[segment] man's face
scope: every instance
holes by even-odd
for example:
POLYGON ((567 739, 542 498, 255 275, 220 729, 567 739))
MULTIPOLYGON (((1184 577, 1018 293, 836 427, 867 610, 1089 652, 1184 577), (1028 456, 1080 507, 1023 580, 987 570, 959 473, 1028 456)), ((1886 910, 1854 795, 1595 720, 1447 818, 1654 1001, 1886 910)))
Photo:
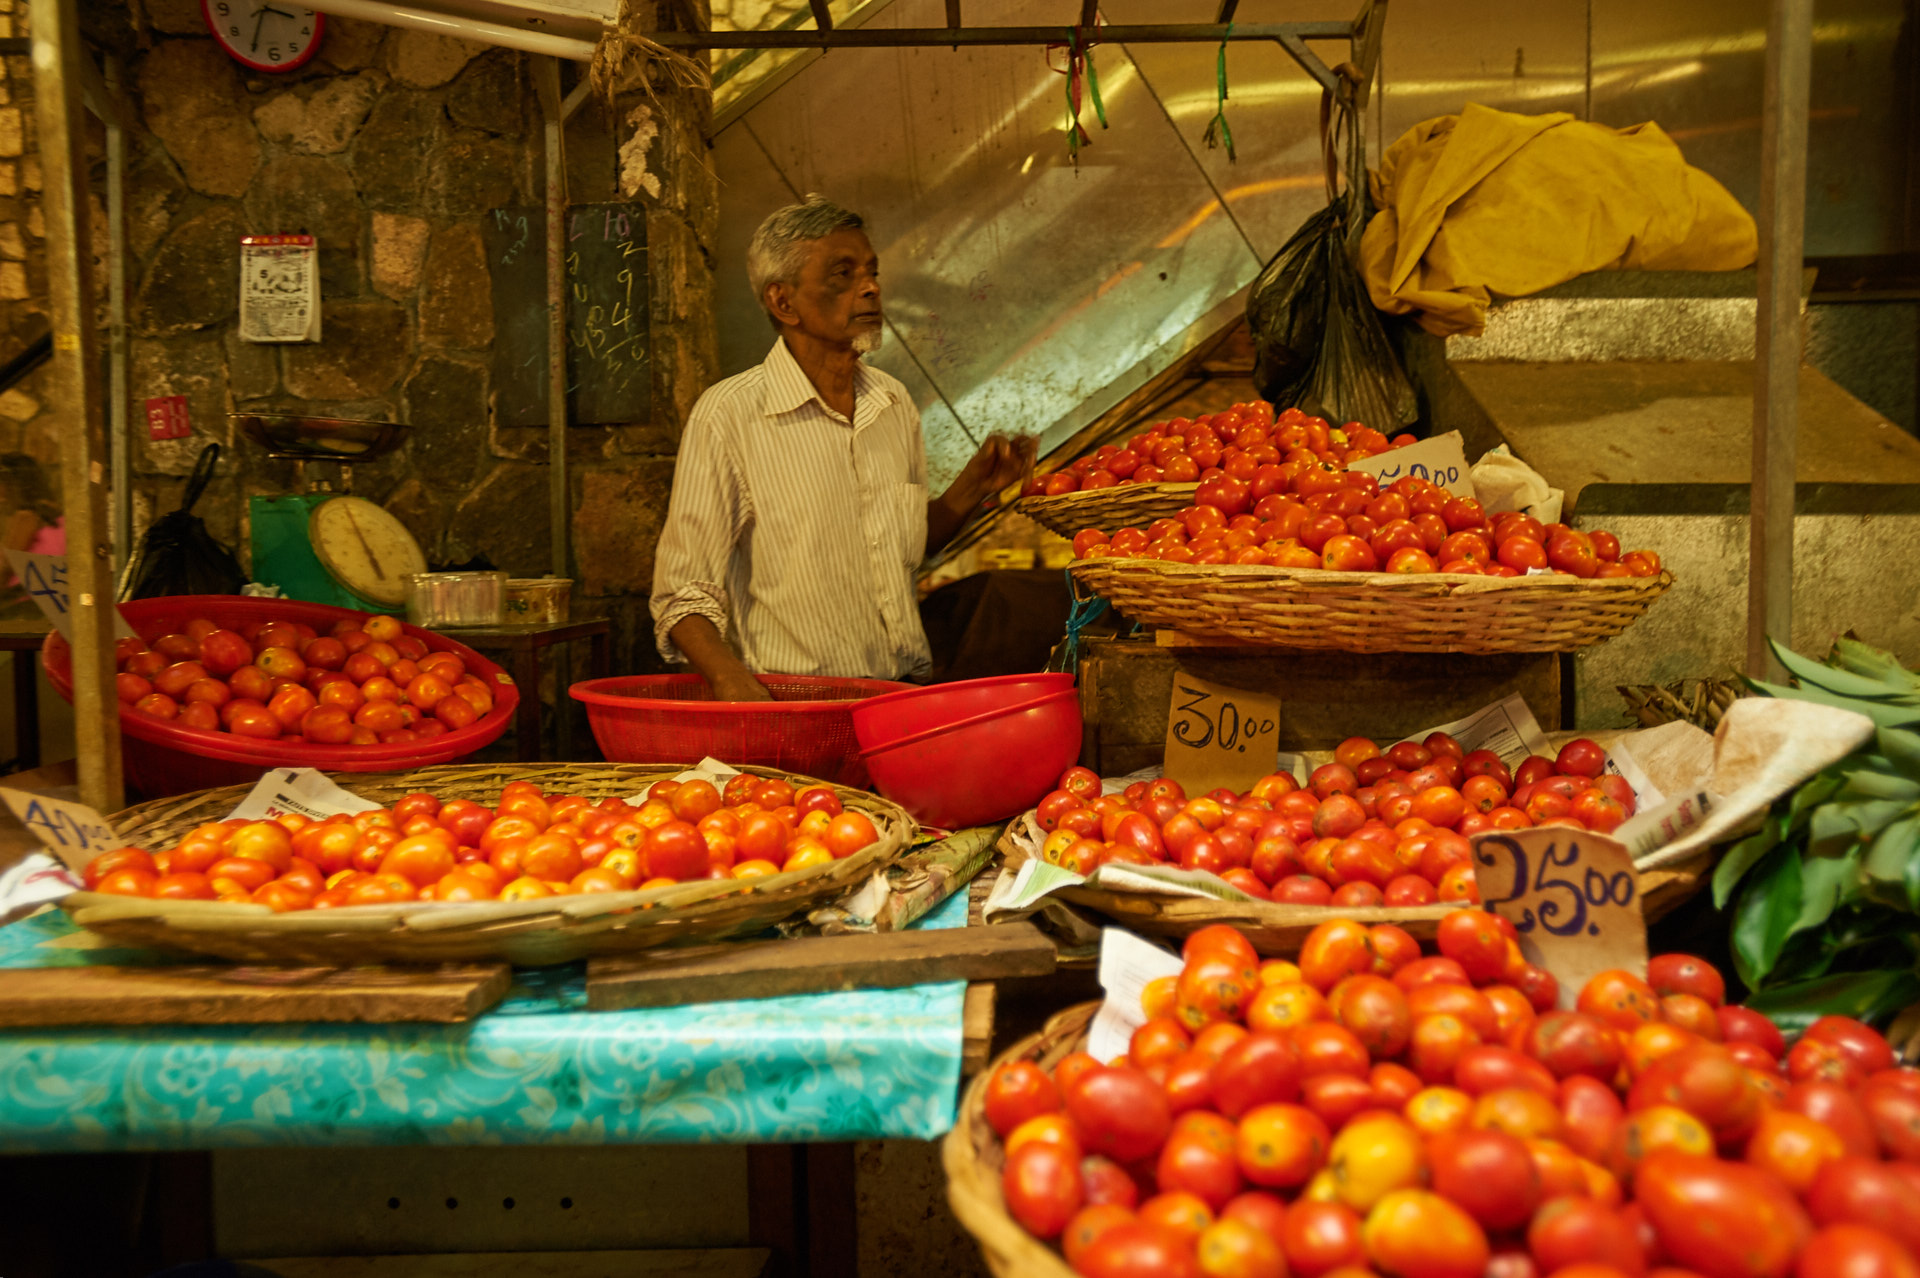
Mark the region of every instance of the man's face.
POLYGON ((772 312, 782 325, 793 325, 809 336, 830 344, 849 344, 861 352, 878 349, 882 331, 882 308, 878 258, 863 231, 848 228, 809 243, 807 255, 796 283, 775 282, 768 287, 772 312))

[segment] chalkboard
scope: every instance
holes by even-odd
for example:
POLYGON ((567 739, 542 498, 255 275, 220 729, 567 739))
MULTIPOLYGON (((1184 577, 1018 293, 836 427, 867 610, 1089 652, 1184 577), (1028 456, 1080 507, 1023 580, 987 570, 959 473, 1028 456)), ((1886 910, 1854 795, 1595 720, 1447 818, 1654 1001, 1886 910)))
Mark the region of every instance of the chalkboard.
MULTIPOLYGON (((649 419, 652 387, 649 284, 645 207, 629 203, 598 203, 569 206, 566 244, 568 419, 582 425, 643 422, 649 419)), ((544 207, 492 209, 483 219, 495 328, 492 365, 498 423, 507 427, 548 424, 546 217, 544 207)))

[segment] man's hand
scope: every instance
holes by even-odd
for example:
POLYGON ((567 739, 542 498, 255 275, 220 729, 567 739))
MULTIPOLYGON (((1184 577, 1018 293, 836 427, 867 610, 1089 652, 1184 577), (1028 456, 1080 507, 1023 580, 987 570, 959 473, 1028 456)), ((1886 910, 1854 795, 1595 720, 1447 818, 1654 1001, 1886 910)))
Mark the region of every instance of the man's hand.
POLYGON ((996 433, 985 441, 944 495, 929 503, 926 553, 933 554, 943 547, 985 500, 1011 485, 1023 482, 1031 474, 1038 443, 1036 436, 1010 437, 996 433))
POLYGON ((767 689, 742 663, 707 617, 695 613, 674 624, 668 636, 706 680, 716 701, 769 701, 773 699, 767 689))

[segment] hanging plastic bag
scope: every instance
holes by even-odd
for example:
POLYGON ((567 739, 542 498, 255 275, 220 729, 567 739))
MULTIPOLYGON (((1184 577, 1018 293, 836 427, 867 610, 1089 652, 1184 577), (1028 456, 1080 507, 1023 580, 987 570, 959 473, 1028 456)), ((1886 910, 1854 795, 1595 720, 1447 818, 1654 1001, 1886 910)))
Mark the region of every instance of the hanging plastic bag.
POLYGON ((248 580, 230 549, 213 538, 202 519, 190 513, 216 470, 220 446, 213 442, 203 449, 188 480, 181 507, 153 522, 123 580, 122 599, 133 599, 160 596, 238 593, 248 580))
POLYGON ((1363 143, 1354 102, 1352 68, 1342 63, 1342 93, 1322 93, 1321 132, 1329 206, 1309 218, 1261 271, 1250 291, 1247 316, 1256 351, 1254 381, 1264 397, 1278 408, 1297 407, 1335 424, 1356 420, 1390 435, 1419 414, 1415 393, 1393 350, 1355 262, 1355 252, 1370 214, 1363 143), (1341 168, 1345 169, 1345 190, 1340 189, 1341 168))

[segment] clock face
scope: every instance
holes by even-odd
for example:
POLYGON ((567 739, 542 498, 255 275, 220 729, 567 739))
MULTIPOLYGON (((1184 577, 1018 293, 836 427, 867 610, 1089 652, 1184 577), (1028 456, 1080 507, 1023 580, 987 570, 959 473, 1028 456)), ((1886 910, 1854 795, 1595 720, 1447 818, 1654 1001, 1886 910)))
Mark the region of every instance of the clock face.
POLYGON ((268 72, 285 72, 302 66, 313 57, 324 33, 324 15, 304 6, 284 0, 200 0, 204 19, 217 42, 236 60, 253 69, 268 72))

